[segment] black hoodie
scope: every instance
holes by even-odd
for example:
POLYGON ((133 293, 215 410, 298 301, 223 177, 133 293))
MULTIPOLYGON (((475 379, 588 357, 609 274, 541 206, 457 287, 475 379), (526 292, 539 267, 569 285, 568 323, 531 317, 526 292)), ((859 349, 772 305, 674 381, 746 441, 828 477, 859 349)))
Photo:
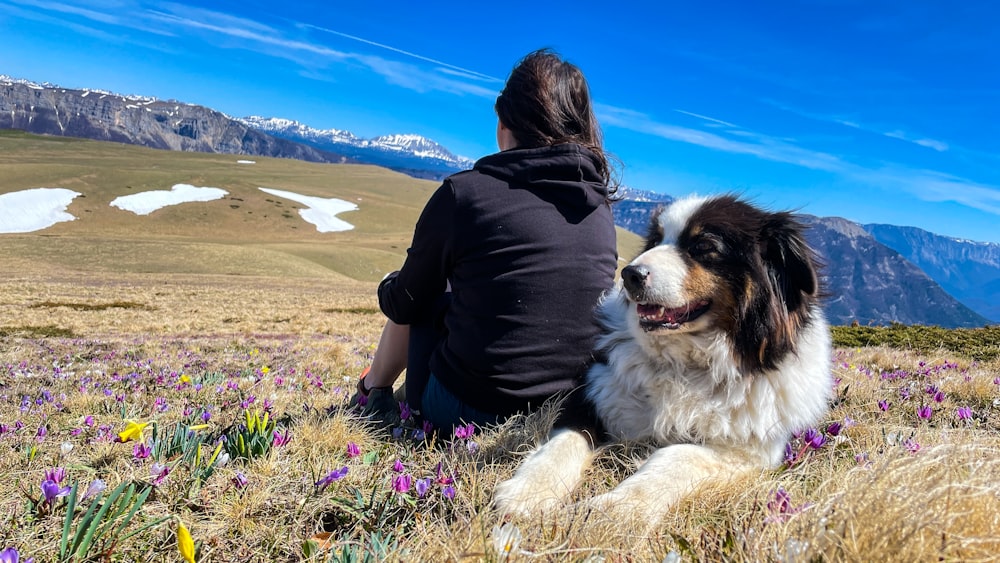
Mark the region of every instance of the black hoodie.
POLYGON ((504 416, 540 405, 547 397, 575 386, 587 365, 597 332, 592 313, 600 294, 612 285, 617 266, 616 235, 606 190, 593 153, 578 144, 562 144, 549 147, 509 150, 481 158, 472 169, 449 177, 431 197, 418 220, 404 266, 381 282, 378 292, 381 310, 395 323, 408 324, 427 319, 449 281, 453 299, 444 319, 447 335, 431 356, 430 369, 439 382, 466 404, 482 411, 504 416))

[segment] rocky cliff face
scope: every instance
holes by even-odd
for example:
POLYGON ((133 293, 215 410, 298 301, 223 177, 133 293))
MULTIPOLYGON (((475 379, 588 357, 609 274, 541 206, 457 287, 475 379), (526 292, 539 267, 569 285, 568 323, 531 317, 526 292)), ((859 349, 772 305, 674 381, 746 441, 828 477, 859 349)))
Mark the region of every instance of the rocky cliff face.
POLYGON ((809 242, 825 261, 824 275, 830 295, 826 302, 826 311, 833 324, 848 324, 856 321, 862 324, 885 324, 892 323, 935 325, 952 328, 959 327, 981 327, 990 322, 950 295, 918 267, 894 250, 880 243, 860 225, 843 219, 801 216, 811 227, 807 233, 809 242))
POLYGON ((291 158, 316 162, 346 162, 346 157, 261 133, 219 112, 200 106, 140 97, 130 97, 99 91, 66 89, 0 78, 0 128, 25 130, 29 133, 78 137, 140 145, 160 149, 291 158))
POLYGON ((917 228, 878 224, 870 224, 863 226, 876 240, 898 252, 920 268, 952 295, 980 314, 995 322, 1000 322, 1000 244, 977 242, 942 236, 917 228))

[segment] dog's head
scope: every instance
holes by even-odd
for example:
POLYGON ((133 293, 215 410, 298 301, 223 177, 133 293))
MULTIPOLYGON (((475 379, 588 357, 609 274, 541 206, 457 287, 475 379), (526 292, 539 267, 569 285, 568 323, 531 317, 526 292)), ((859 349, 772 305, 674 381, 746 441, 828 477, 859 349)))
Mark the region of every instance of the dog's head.
POLYGON ((794 351, 797 331, 810 319, 812 305, 818 295, 817 258, 803 238, 804 227, 788 212, 768 212, 732 196, 694 197, 678 200, 654 216, 643 252, 622 270, 622 282, 630 305, 635 307, 635 319, 647 338, 673 338, 683 334, 714 330, 724 332, 731 344, 734 355, 746 374, 773 368, 784 355, 794 351))

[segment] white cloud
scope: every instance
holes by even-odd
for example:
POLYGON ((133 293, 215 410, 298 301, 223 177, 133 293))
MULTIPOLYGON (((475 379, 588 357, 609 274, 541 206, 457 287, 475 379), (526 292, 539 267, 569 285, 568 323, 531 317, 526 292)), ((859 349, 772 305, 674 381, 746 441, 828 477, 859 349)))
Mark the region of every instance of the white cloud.
POLYGON ((495 82, 502 82, 502 79, 497 78, 471 70, 467 69, 405 50, 352 35, 330 29, 309 24, 301 24, 302 26, 356 41, 369 45, 374 46, 423 61, 432 63, 441 67, 439 70, 444 73, 455 75, 476 80, 495 82))
POLYGON ((936 203, 945 202, 953 202, 995 215, 1000 215, 1000 187, 987 185, 959 177, 930 170, 913 169, 891 166, 877 170, 858 170, 856 176, 858 180, 887 189, 909 193, 922 200, 936 203))
POLYGON ((494 98, 498 93, 498 89, 484 87, 480 85, 460 80, 455 80, 432 71, 426 71, 414 65, 398 61, 394 61, 374 56, 366 56, 356 55, 356 59, 390 83, 405 88, 419 92, 440 91, 461 95, 468 94, 488 98, 494 98))
POLYGON ((825 115, 798 109, 770 99, 763 99, 762 102, 787 112, 813 120, 839 124, 851 128, 882 135, 887 137, 905 141, 941 152, 949 150, 948 143, 933 139, 916 136, 899 129, 885 131, 884 129, 860 123, 856 120, 833 115, 825 115))
POLYGON ((791 164, 817 170, 833 172, 841 172, 849 165, 837 157, 826 153, 802 148, 781 139, 743 130, 730 132, 736 139, 726 137, 723 132, 717 133, 703 131, 660 122, 643 113, 602 104, 596 104, 595 109, 602 125, 622 128, 667 139, 730 153, 751 155, 766 160, 791 164))
POLYGON ((704 120, 710 123, 739 129, 739 126, 733 124, 729 122, 695 113, 679 109, 674 109, 675 112, 679 113, 700 119, 704 120))
POLYGON ((903 131, 897 130, 884 132, 882 134, 888 137, 906 141, 942 152, 947 151, 949 147, 946 143, 932 139, 920 138, 915 138, 903 131))

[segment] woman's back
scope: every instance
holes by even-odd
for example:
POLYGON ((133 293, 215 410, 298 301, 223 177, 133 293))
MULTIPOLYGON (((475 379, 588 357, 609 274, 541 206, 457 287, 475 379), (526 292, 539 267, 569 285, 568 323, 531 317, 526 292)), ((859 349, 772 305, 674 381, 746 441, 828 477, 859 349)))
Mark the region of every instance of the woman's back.
POLYGON ((591 151, 573 143, 538 148, 509 150, 480 159, 473 170, 453 176, 441 189, 450 189, 455 199, 454 225, 445 266, 451 274, 452 301, 445 319, 447 337, 431 359, 431 370, 445 385, 474 407, 504 415, 536 405, 554 393, 570 389, 589 359, 596 332, 591 311, 601 293, 612 285, 617 263, 615 231, 605 185, 591 151))

